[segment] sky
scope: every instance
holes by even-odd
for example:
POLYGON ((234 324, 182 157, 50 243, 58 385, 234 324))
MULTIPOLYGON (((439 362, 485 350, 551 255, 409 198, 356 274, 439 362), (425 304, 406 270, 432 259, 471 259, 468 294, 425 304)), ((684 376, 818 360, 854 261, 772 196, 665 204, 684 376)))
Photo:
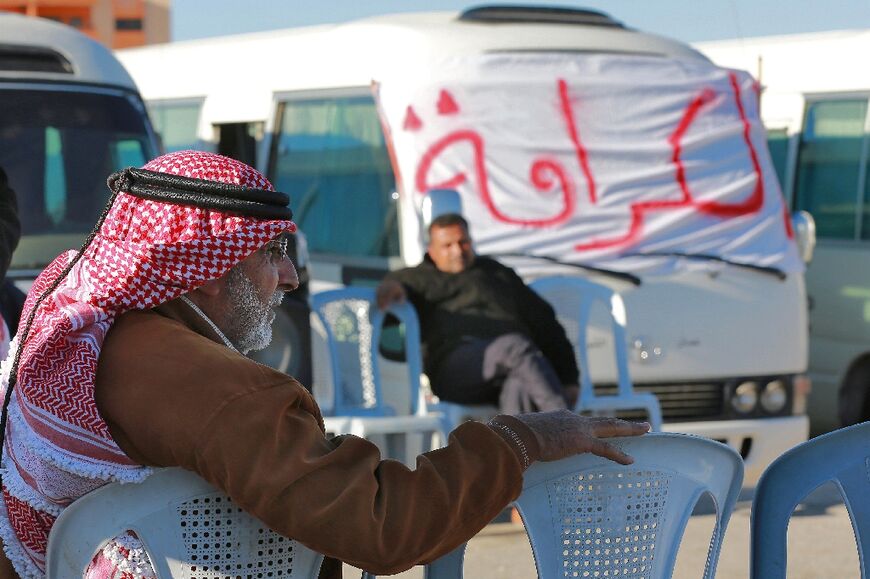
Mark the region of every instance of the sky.
POLYGON ((172 0, 172 40, 183 40, 310 25, 342 22, 385 13, 446 10, 455 11, 482 4, 509 4, 552 5, 589 8, 604 11, 631 27, 688 42, 855 28, 870 28, 870 0, 640 0, 528 1, 408 0, 172 0))

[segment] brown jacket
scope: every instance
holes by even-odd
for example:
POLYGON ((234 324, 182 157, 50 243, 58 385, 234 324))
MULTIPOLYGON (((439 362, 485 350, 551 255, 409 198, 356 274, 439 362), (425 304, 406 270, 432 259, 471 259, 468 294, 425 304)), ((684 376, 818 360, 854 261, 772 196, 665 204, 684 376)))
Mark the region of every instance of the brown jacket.
MULTIPOLYGON (((149 311, 126 312, 117 319, 103 344, 97 372, 96 397, 98 407, 119 447, 138 463, 162 467, 179 466, 197 472, 274 530, 295 539, 328 557, 320 577, 341 577, 341 568, 335 559, 381 574, 391 574, 437 558, 471 538, 521 492, 522 454, 500 431, 479 423, 468 423, 455 430, 446 447, 420 456, 413 471, 395 460, 382 460, 376 446, 356 436, 324 437, 321 414, 311 395, 294 379, 250 360, 224 346, 210 328, 179 300, 149 311)), ((503 416, 500 420, 519 433, 534 461, 539 452, 534 435, 517 419, 503 416)), ((7 575, 3 570, 5 561, 0 561, 0 577, 7 575)))

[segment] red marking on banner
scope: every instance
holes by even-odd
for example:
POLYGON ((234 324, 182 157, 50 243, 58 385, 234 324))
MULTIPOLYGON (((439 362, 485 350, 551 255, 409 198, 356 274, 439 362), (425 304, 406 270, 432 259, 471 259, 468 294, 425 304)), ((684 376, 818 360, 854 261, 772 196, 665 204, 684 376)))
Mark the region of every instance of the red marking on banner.
MULTIPOLYGON (((416 190, 424 194, 434 188, 457 188, 473 178, 483 202, 494 218, 501 222, 532 227, 551 227, 570 219, 577 209, 575 187, 570 175, 556 158, 546 157, 535 159, 529 169, 530 182, 539 192, 546 193, 561 190, 562 207, 555 215, 539 219, 524 219, 508 215, 499 208, 491 193, 485 153, 485 140, 476 130, 464 129, 446 134, 430 146, 421 157, 415 177, 416 190), (462 171, 450 178, 437 183, 429 183, 428 177, 434 163, 449 148, 463 144, 471 146, 472 161, 468 164, 471 174, 462 171)), ((678 124, 667 140, 672 149, 671 161, 675 168, 674 178, 680 192, 676 199, 637 202, 629 205, 630 223, 624 234, 574 245, 577 251, 609 248, 634 243, 642 236, 646 215, 651 212, 692 208, 703 214, 726 218, 757 212, 762 208, 764 200, 764 185, 757 153, 751 138, 751 125, 744 108, 737 76, 731 73, 730 81, 740 119, 743 124, 743 136, 757 181, 752 194, 740 203, 724 203, 713 201, 698 201, 693 198, 682 157, 684 139, 705 106, 715 99, 715 92, 707 87, 689 102, 678 124)), ((557 82, 561 113, 579 165, 589 189, 589 199, 593 204, 597 204, 597 189, 591 169, 587 150, 583 144, 574 114, 567 82, 560 78, 557 82)), ((459 107, 449 92, 442 90, 438 102, 438 114, 453 114, 459 112, 459 107)), ((409 105, 406 115, 405 129, 416 130, 422 127, 422 123, 409 105)), ((794 235, 790 220, 786 219, 785 227, 790 238, 794 235)))
POLYGON ((459 111, 459 107, 450 93, 445 90, 440 90, 439 99, 437 105, 438 115, 448 115, 457 114, 459 111))
POLYGON ((531 168, 531 178, 536 188, 551 190, 555 182, 545 173, 548 171, 554 174, 563 190, 563 207, 556 216, 540 219, 523 219, 510 216, 500 210, 496 204, 489 189, 489 178, 485 163, 484 141, 480 134, 472 130, 459 130, 446 135, 431 145, 421 158, 415 178, 416 189, 423 194, 433 188, 454 188, 467 181, 467 174, 461 173, 448 180, 435 184, 428 183, 427 176, 434 162, 447 148, 463 143, 468 144, 472 147, 474 171, 482 201, 493 216, 501 222, 532 227, 549 227, 560 223, 570 218, 576 204, 573 185, 568 175, 558 162, 546 159, 536 161, 531 168))
POLYGON ((673 150, 672 161, 676 167, 676 180, 683 195, 683 202, 688 203, 692 202, 692 197, 688 187, 684 166, 681 158, 682 148, 681 142, 689 128, 694 121, 702 107, 706 104, 712 101, 715 95, 711 89, 705 89, 702 93, 691 102, 686 111, 677 128, 668 140, 673 150))
POLYGON ((581 141, 574 116, 567 84, 564 79, 558 79, 558 86, 560 101, 562 112, 566 122, 569 135, 575 150, 579 164, 587 183, 591 203, 595 204, 597 201, 596 185, 589 165, 587 152, 581 141))
MULTIPOLYGON (((783 208, 783 219, 785 231, 788 239, 795 239, 795 234, 792 219, 783 194, 781 200, 783 208)), ((756 97, 756 106, 760 107, 763 88, 758 80, 753 80, 752 87, 756 97)), ((732 86, 736 85, 732 77, 732 86)))
POLYGON ((418 192, 425 194, 431 189, 454 188, 466 182, 467 178, 465 173, 460 173, 449 180, 433 184, 427 182, 426 177, 435 159, 449 146, 462 142, 467 142, 472 146, 475 159, 475 167, 479 177, 482 171, 485 175, 485 168, 481 159, 483 152, 483 141, 479 134, 474 131, 466 130, 448 134, 437 141, 423 154, 415 176, 415 183, 418 192))
POLYGON ((467 179, 465 174, 460 174, 448 180, 442 182, 436 183, 430 185, 427 190, 438 189, 456 189, 460 186, 465 183, 467 179))
MULTIPOLYGON (((743 139, 748 149, 753 171, 756 176, 756 184, 751 195, 740 203, 723 203, 712 201, 695 201, 689 188, 684 165, 681 158, 682 152, 682 141, 689 128, 696 119, 703 106, 712 101, 715 95, 712 90, 706 89, 690 103, 675 131, 668 140, 673 149, 672 161, 676 168, 675 178, 682 194, 680 200, 649 201, 631 204, 630 209, 631 218, 628 232, 618 237, 596 240, 574 246, 577 251, 600 249, 633 243, 641 236, 646 214, 652 211, 671 210, 688 207, 694 208, 701 213, 723 218, 737 217, 757 212, 762 209, 764 200, 764 184, 757 153, 751 139, 751 125, 747 117, 741 98, 741 93, 736 74, 730 73, 730 82, 736 105, 743 127, 743 139)), ((786 224, 787 234, 791 228, 790 221, 786 224)), ((793 236, 793 230, 788 236, 793 236)))
POLYGON ((530 168, 530 181, 540 191, 551 191, 555 184, 553 177, 558 181, 563 194, 563 208, 560 213, 540 225, 545 226, 554 225, 569 219, 575 213, 576 205, 576 196, 573 183, 570 177, 566 172, 564 167, 557 160, 544 158, 535 161, 530 168))
POLYGON ((756 176, 756 184, 751 195, 744 202, 736 203, 703 202, 697 205, 700 212, 720 217, 735 217, 757 212, 763 207, 764 197, 764 182, 757 153, 751 139, 751 125, 746 115, 736 74, 732 72, 729 76, 731 85, 739 115, 743 124, 743 138, 748 149, 753 170, 756 176))
POLYGON ((416 131, 422 128, 422 122, 416 114, 411 106, 409 105, 406 110, 406 114, 403 125, 404 130, 416 131))
POLYGON ((706 89, 689 103, 676 129, 667 140, 673 149, 672 160, 676 167, 675 178, 681 192, 681 198, 676 200, 645 201, 631 204, 629 209, 630 213, 630 222, 628 230, 625 234, 610 238, 593 240, 589 242, 575 245, 575 250, 580 251, 603 249, 633 243, 640 237, 646 213, 653 211, 670 210, 690 206, 693 202, 687 183, 684 166, 680 157, 681 153, 681 141, 704 105, 712 101, 715 95, 711 89, 706 89))

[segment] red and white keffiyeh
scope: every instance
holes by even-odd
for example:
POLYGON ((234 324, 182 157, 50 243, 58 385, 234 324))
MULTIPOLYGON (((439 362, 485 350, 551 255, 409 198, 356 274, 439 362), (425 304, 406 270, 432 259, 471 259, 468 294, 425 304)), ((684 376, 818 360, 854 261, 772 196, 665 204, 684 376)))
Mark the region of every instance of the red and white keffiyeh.
MULTIPOLYGON (((109 481, 132 482, 144 480, 152 471, 131 461, 115 443, 97 409, 94 397, 95 374, 101 345, 116 316, 128 310, 151 308, 180 296, 221 275, 282 232, 296 230, 292 221, 252 219, 211 210, 147 200, 120 192, 95 238, 65 279, 40 305, 21 353, 16 384, 10 406, 2 459, 2 503, 0 507, 0 535, 7 555, 21 577, 44 577, 47 537, 56 517, 74 500, 109 481)), ((191 151, 166 154, 144 165, 151 171, 274 191, 267 179, 253 168, 220 155, 191 151)), ((78 253, 72 250, 57 257, 37 278, 24 305, 24 321, 37 300, 78 253)), ((5 393, 19 338, 14 339, 0 370, 0 387, 5 393)))

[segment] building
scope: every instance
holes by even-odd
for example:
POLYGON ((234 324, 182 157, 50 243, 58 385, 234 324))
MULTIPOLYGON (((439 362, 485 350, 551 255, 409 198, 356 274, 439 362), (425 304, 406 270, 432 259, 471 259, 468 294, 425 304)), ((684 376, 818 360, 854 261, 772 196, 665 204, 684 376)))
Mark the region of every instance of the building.
POLYGON ((124 48, 168 42, 169 38, 170 0, 0 0, 0 10, 15 12, 31 16, 47 18, 75 27, 82 32, 112 48, 124 48))

